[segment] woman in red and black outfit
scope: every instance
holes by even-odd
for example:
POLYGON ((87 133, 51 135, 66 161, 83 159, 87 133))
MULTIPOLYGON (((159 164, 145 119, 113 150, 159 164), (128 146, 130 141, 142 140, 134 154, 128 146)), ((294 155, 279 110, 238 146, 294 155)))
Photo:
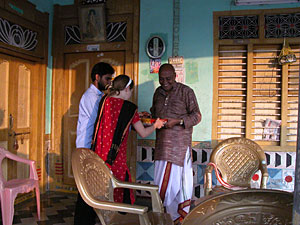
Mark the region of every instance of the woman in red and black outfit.
MULTIPOLYGON (((93 142, 93 149, 106 163, 111 169, 115 177, 123 181, 131 181, 131 176, 126 161, 127 141, 131 124, 141 137, 145 137, 151 134, 156 128, 160 129, 164 124, 163 120, 157 119, 153 125, 145 128, 140 120, 136 105, 128 100, 131 96, 134 85, 133 81, 126 75, 119 75, 114 79, 107 95, 102 98, 99 107, 99 115, 96 124, 93 142)), ((133 192, 126 189, 117 188, 114 192, 114 200, 117 202, 124 202, 134 204, 134 199, 133 192)))

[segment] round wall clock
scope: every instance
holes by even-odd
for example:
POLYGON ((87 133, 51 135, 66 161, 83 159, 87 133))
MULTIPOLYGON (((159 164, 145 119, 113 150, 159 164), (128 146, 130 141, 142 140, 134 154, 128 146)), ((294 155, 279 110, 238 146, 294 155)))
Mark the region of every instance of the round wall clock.
POLYGON ((155 58, 153 59, 160 58, 164 54, 165 50, 165 44, 162 38, 158 36, 151 36, 147 42, 146 49, 147 55, 151 58, 155 58))

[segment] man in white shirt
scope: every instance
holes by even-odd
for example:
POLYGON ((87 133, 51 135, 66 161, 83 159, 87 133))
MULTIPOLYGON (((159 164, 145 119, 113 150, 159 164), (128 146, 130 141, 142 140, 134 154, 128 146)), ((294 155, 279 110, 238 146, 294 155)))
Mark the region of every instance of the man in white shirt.
MULTIPOLYGON (((94 125, 97 117, 98 111, 99 103, 101 99, 104 94, 103 92, 106 88, 111 82, 112 76, 116 71, 107 63, 102 62, 95 64, 93 68, 92 67, 91 78, 92 82, 90 86, 85 92, 81 98, 79 106, 79 113, 77 125, 77 129, 76 148, 91 148, 92 139, 94 130, 94 125)), ((81 197, 79 193, 75 209, 74 225, 94 225, 95 223, 96 214, 92 207, 88 206, 81 197)))

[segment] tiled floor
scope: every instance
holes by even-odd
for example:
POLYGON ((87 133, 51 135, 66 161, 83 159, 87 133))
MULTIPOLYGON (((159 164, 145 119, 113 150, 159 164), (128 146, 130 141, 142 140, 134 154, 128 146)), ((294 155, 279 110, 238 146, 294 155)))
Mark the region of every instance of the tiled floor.
MULTIPOLYGON (((66 193, 62 192, 47 192, 46 194, 42 194, 40 203, 41 205, 41 217, 40 221, 37 220, 36 207, 36 203, 35 198, 26 201, 19 204, 15 205, 15 210, 13 224, 18 225, 73 225, 73 220, 76 198, 77 200, 77 194, 66 193)), ((0 219, 2 225, 2 216, 0 219)))
MULTIPOLYGON (((36 207, 36 203, 35 198, 26 201, 19 204, 15 205, 15 211, 13 223, 15 225, 73 225, 73 221, 75 205, 77 198, 77 194, 68 193, 62 192, 48 192, 45 194, 41 195, 41 217, 40 221, 37 220, 36 207)), ((142 205, 150 206, 150 199, 144 199, 139 198, 135 200, 137 204, 142 205)), ((2 224, 2 217, 0 217, 0 224, 2 224)))

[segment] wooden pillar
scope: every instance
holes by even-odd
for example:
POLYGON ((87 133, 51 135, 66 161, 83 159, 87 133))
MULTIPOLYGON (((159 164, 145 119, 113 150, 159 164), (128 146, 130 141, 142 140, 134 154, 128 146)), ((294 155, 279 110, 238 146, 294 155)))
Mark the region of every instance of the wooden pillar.
POLYGON ((296 159, 295 176, 294 193, 293 214, 293 225, 299 225, 300 223, 300 118, 299 120, 300 116, 300 62, 299 65, 299 79, 298 98, 298 119, 297 136, 297 140, 296 159))

